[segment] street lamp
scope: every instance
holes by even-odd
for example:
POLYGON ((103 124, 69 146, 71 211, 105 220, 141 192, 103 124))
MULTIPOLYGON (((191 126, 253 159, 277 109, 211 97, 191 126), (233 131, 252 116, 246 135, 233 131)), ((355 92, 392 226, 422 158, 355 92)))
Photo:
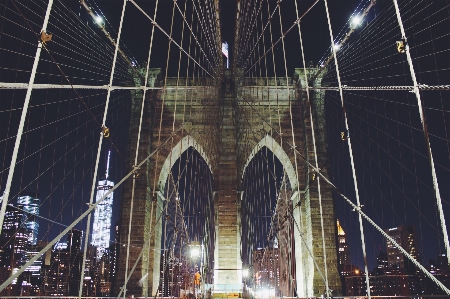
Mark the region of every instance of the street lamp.
POLYGON ((192 246, 190 250, 191 258, 196 260, 196 259, 200 257, 200 248, 199 246, 201 245, 196 246, 194 245, 190 245, 192 246))
POLYGON ((190 248, 190 252, 191 258, 194 262, 195 267, 197 267, 197 260, 200 259, 200 263, 199 272, 195 272, 194 277, 194 294, 197 295, 195 291, 195 290, 198 286, 200 286, 201 277, 203 273, 203 245, 202 245, 197 241, 193 241, 189 246, 190 248))

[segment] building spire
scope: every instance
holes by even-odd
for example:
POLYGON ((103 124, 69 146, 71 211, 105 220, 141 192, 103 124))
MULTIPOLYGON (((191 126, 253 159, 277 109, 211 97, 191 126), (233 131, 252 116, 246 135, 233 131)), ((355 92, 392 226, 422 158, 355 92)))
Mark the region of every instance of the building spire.
POLYGON ((110 154, 111 152, 112 151, 108 150, 108 155, 107 162, 106 171, 105 180, 108 180, 109 176, 110 159, 110 154))

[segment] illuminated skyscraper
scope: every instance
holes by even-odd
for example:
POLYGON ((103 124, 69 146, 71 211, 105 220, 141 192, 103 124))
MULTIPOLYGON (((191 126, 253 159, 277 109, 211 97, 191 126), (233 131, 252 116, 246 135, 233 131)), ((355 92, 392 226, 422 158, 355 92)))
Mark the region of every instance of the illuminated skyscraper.
POLYGON ((350 258, 350 251, 348 245, 346 241, 346 236, 345 232, 340 224, 339 220, 337 220, 338 245, 339 247, 338 251, 339 267, 340 274, 343 276, 348 276, 353 274, 352 272, 352 268, 350 258))
MULTIPOLYGON (((405 250, 415 259, 420 262, 420 259, 416 239, 415 230, 413 226, 406 226, 400 225, 400 226, 392 228, 385 230, 387 234, 391 237, 405 250)), ((393 243, 387 240, 386 244, 387 246, 388 266, 392 272, 397 273, 401 273, 405 271, 410 274, 414 274, 416 272, 416 268, 414 264, 407 258, 403 254, 393 243)))
MULTIPOLYGON (((93 225, 91 245, 96 246, 97 248, 97 259, 101 259, 105 251, 110 245, 110 239, 111 221, 112 215, 113 197, 113 193, 110 193, 96 208, 94 214, 94 221, 93 225)), ((108 151, 107 165, 105 179, 98 182, 96 197, 96 202, 100 200, 114 185, 114 182, 108 180, 109 176, 110 155, 110 151, 108 151)))
POLYGON ((37 239, 39 224, 37 220, 37 216, 39 215, 39 209, 40 203, 39 194, 35 192, 22 192, 17 198, 17 208, 23 211, 24 213, 21 220, 21 227, 25 228, 28 233, 28 243, 31 245, 37 245, 37 239))

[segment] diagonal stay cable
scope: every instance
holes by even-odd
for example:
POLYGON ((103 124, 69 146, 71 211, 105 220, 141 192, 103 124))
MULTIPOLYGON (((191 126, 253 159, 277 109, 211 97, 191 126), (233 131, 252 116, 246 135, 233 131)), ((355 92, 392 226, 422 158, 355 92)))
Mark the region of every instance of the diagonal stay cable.
POLYGON ((288 33, 300 22, 302 18, 306 16, 306 15, 319 1, 320 0, 316 0, 307 10, 307 11, 303 13, 300 17, 295 20, 293 24, 289 27, 271 47, 261 56, 259 58, 244 74, 244 75, 248 73, 250 70, 254 68, 256 64, 258 64, 260 60, 266 56, 270 51, 273 51, 274 47, 281 41, 285 38, 288 33))
POLYGON ((212 66, 211 62, 210 61, 207 56, 198 40, 197 36, 194 33, 192 28, 187 21, 185 16, 182 12, 181 9, 176 1, 177 0, 174 0, 176 6, 182 17, 184 21, 184 22, 188 28, 190 30, 191 34, 199 47, 200 50, 204 55, 210 66, 212 66))
POLYGON ((0 285, 0 292, 4 289, 16 278, 22 273, 48 250, 82 220, 88 215, 111 194, 115 190, 120 186, 130 177, 145 163, 156 153, 160 151, 166 144, 182 130, 183 130, 186 124, 192 120, 195 116, 199 115, 208 104, 212 102, 214 98, 211 98, 196 112, 187 120, 182 123, 177 130, 172 133, 166 140, 153 151, 138 164, 128 173, 116 184, 98 200, 94 204, 90 205, 88 209, 82 214, 57 236, 51 241, 38 253, 20 268, 17 272, 13 274, 6 280, 0 285))
MULTIPOLYGON (((241 100, 246 103, 254 112, 257 116, 271 128, 273 132, 280 136, 289 147, 310 167, 333 189, 356 211, 365 219, 399 250, 417 267, 427 276, 441 288, 446 294, 450 295, 450 289, 448 288, 434 276, 401 246, 379 226, 366 214, 361 210, 361 207, 355 204, 341 191, 322 173, 320 169, 316 168, 303 154, 288 141, 284 138, 280 132, 261 115, 259 111, 249 102, 244 98, 241 100)), ((0 287, 0 291, 2 290, 0 287)))
POLYGON ((196 64, 204 71, 213 78, 215 78, 215 76, 211 74, 201 65, 189 54, 187 53, 185 49, 174 40, 158 23, 150 16, 133 0, 129 0, 131 3, 135 5, 137 9, 143 13, 151 22, 155 27, 156 27, 173 43, 182 51, 196 64))
MULTIPOLYGON (((52 61, 56 66, 70 86, 78 98, 86 108, 87 110, 91 115, 94 121, 101 127, 101 125, 93 113, 87 105, 81 96, 75 88, 70 80, 66 75, 62 69, 60 65, 55 59, 50 51, 47 47, 45 41, 42 41, 42 46, 46 51, 50 57, 52 61)), ((12 2, 20 14, 22 16, 32 32, 40 39, 40 35, 36 33, 31 25, 28 21, 28 20, 18 7, 14 0, 12 2)), ((109 139, 110 143, 123 160, 125 161, 125 159, 121 154, 116 146, 112 141, 109 137, 109 139)))
MULTIPOLYGON (((277 5, 276 6, 270 15, 268 15, 268 19, 259 36, 255 43, 253 48, 243 65, 245 66, 247 62, 250 58, 255 49, 261 38, 261 37, 264 38, 264 35, 265 31, 269 25, 270 23, 270 21, 273 17, 275 13, 279 8, 282 1, 282 0, 281 1, 277 1, 277 5)), ((261 19, 262 17, 262 12, 261 14, 261 19)), ((261 1, 261 5, 262 7, 262 3, 261 1)))

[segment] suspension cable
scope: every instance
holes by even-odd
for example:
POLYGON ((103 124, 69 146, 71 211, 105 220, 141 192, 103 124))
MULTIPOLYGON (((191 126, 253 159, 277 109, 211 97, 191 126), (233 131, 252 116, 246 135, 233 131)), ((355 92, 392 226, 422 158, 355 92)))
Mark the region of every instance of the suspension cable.
POLYGON ((397 0, 393 0, 397 17, 401 32, 402 36, 402 40, 405 46, 404 49, 407 59, 410 71, 410 74, 413 81, 414 89, 414 93, 418 104, 419 112, 420 117, 421 121, 430 164, 433 184, 436 199, 444 238, 444 243, 446 248, 447 254, 447 263, 450 264, 450 247, 448 233, 447 231, 440 193, 435 168, 428 131, 425 114, 424 114, 420 92, 418 85, 410 52, 410 48, 407 42, 407 39, 399 9, 398 5, 397 0))
POLYGON ((46 32, 51 10, 53 4, 53 0, 49 0, 41 31, 41 38, 39 39, 37 48, 29 81, 24 103, 20 120, 18 130, 12 155, 11 162, 9 170, 6 184, 2 199, 3 200, 0 212, 0 233, 1 235, 7 204, 9 199, 9 195, 13 177, 19 148, 21 140, 26 117, 30 100, 31 94, 33 87, 35 76, 41 53, 43 45, 48 37, 48 35, 46 32))
MULTIPOLYGON (((300 44, 301 48, 303 67, 305 87, 307 96, 307 103, 308 109, 311 126, 311 131, 313 147, 314 157, 314 163, 317 169, 319 168, 318 162, 317 149, 315 135, 314 120, 312 110, 310 95, 306 65, 304 53, 304 49, 300 22, 298 22, 298 27, 300 44)), ((328 280, 327 257, 326 253, 325 236, 324 228, 323 215, 322 199, 321 192, 320 177, 317 177, 318 198, 319 202, 320 219, 321 223, 322 243, 322 248, 324 256, 325 285, 326 289, 326 297, 329 298, 332 294, 332 290, 330 290, 328 280)), ((297 0, 295 0, 295 5, 296 15, 298 19, 298 7, 297 0)))
MULTIPOLYGON (((90 197, 89 205, 93 205, 93 200, 96 189, 98 169, 100 158, 103 138, 109 138, 109 130, 106 126, 106 117, 107 117, 110 98, 111 93, 111 89, 108 88, 102 124, 102 131, 99 138, 96 161, 94 168, 93 178, 90 197)), ((81 274, 79 293, 78 298, 80 299, 82 295, 83 286, 84 280, 84 274, 86 259, 86 255, 90 236, 91 216, 90 212, 88 215, 86 227, 86 234, 84 247, 84 251, 81 274)), ((113 61, 110 75, 109 86, 111 86, 113 80, 118 52, 121 34, 126 5, 127 0, 124 0, 122 10, 119 28, 118 33, 117 41, 115 49, 113 61)))

